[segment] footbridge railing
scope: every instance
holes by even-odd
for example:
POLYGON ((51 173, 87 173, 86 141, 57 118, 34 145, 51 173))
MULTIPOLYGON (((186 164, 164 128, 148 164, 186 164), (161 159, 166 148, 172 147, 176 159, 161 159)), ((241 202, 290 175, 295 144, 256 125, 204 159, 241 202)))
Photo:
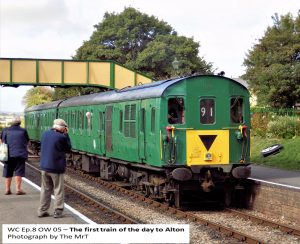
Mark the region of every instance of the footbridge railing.
POLYGON ((150 78, 138 72, 129 69, 113 61, 90 61, 47 59, 0 58, 0 86, 17 86, 22 85, 45 86, 65 87, 68 86, 96 86, 111 89, 120 89, 128 86, 132 86, 153 82, 150 78))

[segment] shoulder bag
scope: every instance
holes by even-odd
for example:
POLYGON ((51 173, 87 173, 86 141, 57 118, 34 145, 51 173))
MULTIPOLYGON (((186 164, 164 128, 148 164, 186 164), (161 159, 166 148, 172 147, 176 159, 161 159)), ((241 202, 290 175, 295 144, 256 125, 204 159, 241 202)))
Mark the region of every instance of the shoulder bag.
POLYGON ((8 159, 8 148, 7 144, 4 143, 0 143, 0 161, 7 161, 8 159))

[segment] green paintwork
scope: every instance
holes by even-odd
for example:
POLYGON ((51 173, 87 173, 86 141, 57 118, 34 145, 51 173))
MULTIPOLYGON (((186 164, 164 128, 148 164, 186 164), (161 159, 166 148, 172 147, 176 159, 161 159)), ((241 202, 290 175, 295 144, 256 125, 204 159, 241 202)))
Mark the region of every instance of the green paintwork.
MULTIPOLYGON (((184 99, 184 105, 185 109, 184 118, 184 124, 175 124, 174 137, 177 146, 176 161, 171 163, 175 165, 186 165, 186 129, 203 130, 222 130, 226 129, 230 131, 229 136, 230 159, 228 163, 238 163, 241 157, 242 145, 243 140, 238 139, 239 124, 232 123, 230 119, 230 99, 237 96, 244 98, 243 125, 247 126, 247 135, 249 140, 250 117, 249 94, 248 90, 241 85, 227 78, 216 76, 199 76, 187 78, 168 87, 160 97, 156 97, 137 100, 129 100, 110 103, 93 104, 78 106, 63 107, 59 109, 58 117, 65 119, 69 126, 69 133, 71 140, 73 149, 80 151, 135 163, 143 163, 158 167, 169 166, 170 153, 169 149, 171 145, 165 139, 172 136, 166 131, 166 127, 171 125, 168 122, 168 99, 179 97, 184 99), (215 98, 215 124, 200 124, 200 98, 215 98), (131 137, 125 136, 125 114, 126 106, 131 106, 135 105, 134 123, 130 124, 135 136, 131 137), (112 129, 111 141, 112 143, 112 148, 108 150, 106 143, 109 136, 107 133, 109 121, 111 121, 112 129), (108 106, 112 106, 112 118, 108 120, 106 116, 108 106), (83 126, 79 126, 78 119, 79 114, 84 117, 84 122, 83 126), (155 119, 154 128, 151 122, 151 117, 155 109, 155 119), (145 111, 144 116, 145 125, 142 127, 142 108, 145 111), (86 115, 89 111, 91 115, 90 127, 86 115), (78 117, 74 123, 72 115, 76 113, 78 117), (122 123, 120 120, 122 113, 122 123)), ((37 111, 26 113, 26 126, 29 132, 30 138, 39 139, 42 131, 52 126, 48 124, 40 130, 36 132, 37 127, 30 127, 29 122, 29 117, 39 112, 37 111)), ((244 145, 245 150, 247 149, 246 161, 249 162, 250 143, 244 145)), ((51 109, 46 113, 51 113, 55 114, 55 109, 51 109)))

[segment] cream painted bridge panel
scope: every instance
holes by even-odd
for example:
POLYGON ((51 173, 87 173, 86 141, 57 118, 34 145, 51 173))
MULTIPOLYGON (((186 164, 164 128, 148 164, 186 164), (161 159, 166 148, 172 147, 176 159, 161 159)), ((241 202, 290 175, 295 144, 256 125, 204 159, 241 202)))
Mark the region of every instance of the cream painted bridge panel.
POLYGON ((7 86, 29 85, 46 86, 96 86, 113 89, 120 89, 129 86, 133 86, 153 82, 150 78, 137 72, 131 70, 113 61, 89 61, 67 60, 28 59, 0 58, 0 85, 7 86))

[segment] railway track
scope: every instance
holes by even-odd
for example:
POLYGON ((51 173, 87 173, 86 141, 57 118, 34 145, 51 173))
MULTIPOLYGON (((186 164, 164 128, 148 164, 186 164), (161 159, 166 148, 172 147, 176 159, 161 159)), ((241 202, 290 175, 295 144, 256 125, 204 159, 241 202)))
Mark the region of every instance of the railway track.
MULTIPOLYGON (((130 197, 135 202, 141 202, 146 204, 153 209, 158 210, 166 214, 193 224, 200 226, 205 226, 209 228, 222 234, 227 237, 234 238, 239 242, 254 243, 271 243, 263 239, 259 238, 252 234, 248 234, 252 228, 248 228, 248 233, 240 231, 238 227, 232 227, 227 224, 217 222, 219 221, 214 221, 209 217, 202 217, 200 213, 182 211, 168 206, 168 205, 161 203, 145 197, 140 194, 135 192, 131 190, 126 189, 118 184, 104 181, 96 177, 89 175, 77 170, 72 169, 68 169, 68 175, 79 175, 92 182, 100 185, 110 191, 114 191, 125 195, 130 197)), ((262 218, 243 212, 231 209, 226 209, 220 213, 213 213, 217 215, 225 213, 241 217, 261 226, 262 224, 281 231, 283 235, 291 236, 292 235, 300 237, 300 233, 299 229, 295 229, 290 226, 285 225, 262 218)), ((214 214, 210 213, 206 216, 211 216, 214 214)), ((300 238, 298 242, 296 241, 295 243, 300 243, 300 238)), ((250 223, 249 226, 253 226, 250 223)))
MULTIPOLYGON (((88 211, 94 213, 91 215, 95 215, 98 217, 93 219, 96 221, 94 222, 99 223, 100 222, 96 220, 101 216, 105 215, 105 219, 109 218, 114 224, 143 224, 126 215, 102 203, 91 197, 82 191, 75 188, 67 183, 64 184, 65 190, 67 194, 72 194, 72 196, 67 198, 72 199, 74 200, 76 205, 86 206, 90 209, 88 211)), ((27 163, 27 166, 36 171, 40 171, 39 168, 27 163)))
MULTIPOLYGON (((138 193, 134 192, 116 184, 109 182, 104 181, 98 178, 79 172, 79 174, 93 181, 97 182, 103 186, 111 190, 115 190, 119 192, 127 195, 139 201, 141 201, 156 209, 160 209, 161 211, 166 212, 178 218, 187 220, 194 223, 206 226, 214 230, 218 231, 228 237, 233 237, 239 241, 243 241, 247 243, 265 243, 264 241, 256 237, 242 232, 221 223, 214 222, 200 216, 191 212, 182 211, 171 207, 165 204, 150 199, 143 196, 138 193)), ((300 230, 287 225, 282 224, 263 218, 255 216, 251 214, 236 210, 227 208, 225 211, 243 218, 260 225, 266 225, 272 228, 277 229, 283 232, 283 234, 290 235, 294 235, 300 237, 300 230)), ((73 171, 74 174, 77 171, 73 171)))
POLYGON ((256 216, 252 214, 241 211, 234 209, 226 208, 225 210, 237 216, 253 222, 258 223, 262 225, 268 226, 272 228, 277 229, 287 234, 291 234, 300 237, 300 230, 299 228, 295 228, 285 224, 280 223, 270 220, 256 216))
MULTIPOLYGON (((134 192, 116 184, 109 182, 104 181, 96 177, 91 176, 80 172, 82 176, 94 181, 96 181, 103 186, 109 189, 118 191, 140 201, 146 203, 150 206, 163 211, 182 219, 186 219, 197 224, 203 225, 220 232, 226 236, 235 238, 240 241, 244 241, 247 243, 265 243, 264 241, 252 236, 237 230, 226 225, 209 220, 191 212, 182 211, 174 208, 162 203, 153 200, 145 197, 138 193, 134 192)), ((259 217, 252 214, 234 209, 226 208, 223 212, 231 214, 250 221, 256 224, 270 227, 274 229, 280 230, 283 234, 288 235, 294 235, 300 238, 300 229, 277 222, 272 221, 265 218, 259 217)))

